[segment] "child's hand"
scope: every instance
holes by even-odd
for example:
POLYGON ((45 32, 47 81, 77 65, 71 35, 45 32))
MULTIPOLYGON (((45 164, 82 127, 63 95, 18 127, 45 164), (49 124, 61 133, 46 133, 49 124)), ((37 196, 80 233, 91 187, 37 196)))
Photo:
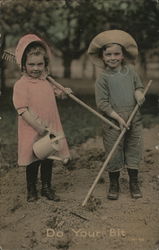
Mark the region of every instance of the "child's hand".
POLYGON ((145 96, 144 95, 140 89, 137 89, 135 92, 135 98, 137 102, 138 105, 141 106, 145 100, 145 96))
POLYGON ((68 95, 73 93, 74 92, 70 89, 72 88, 65 88, 65 92, 66 91, 68 95))
POLYGON ((123 119, 123 118, 118 115, 115 111, 112 111, 111 115, 110 113, 110 117, 111 117, 116 120, 118 121, 119 125, 121 130, 123 130, 124 126, 126 129, 130 129, 129 128, 126 123, 123 119))
POLYGON ((121 130, 123 130, 124 126, 126 129, 130 129, 129 128, 123 119, 119 116, 117 119, 118 122, 121 130))
POLYGON ((47 128, 40 127, 36 130, 38 131, 39 135, 44 136, 49 132, 45 129, 47 128))
POLYGON ((54 134, 52 129, 48 127, 46 127, 46 133, 53 134, 54 134))
POLYGON ((64 91, 62 94, 62 99, 68 98, 67 97, 67 95, 69 95, 73 93, 71 89, 72 88, 65 88, 66 94, 64 91))

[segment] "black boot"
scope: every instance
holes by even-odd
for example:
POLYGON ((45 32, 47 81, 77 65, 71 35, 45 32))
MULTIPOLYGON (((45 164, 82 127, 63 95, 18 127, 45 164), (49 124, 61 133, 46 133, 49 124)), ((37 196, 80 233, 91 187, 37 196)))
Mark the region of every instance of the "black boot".
POLYGON ((27 166, 26 168, 26 172, 27 188, 27 201, 29 202, 33 202, 37 200, 38 199, 36 187, 38 171, 39 166, 39 162, 33 162, 33 163, 27 166))
POLYGON ((51 188, 52 170, 52 160, 47 159, 47 160, 42 161, 41 166, 41 178, 42 184, 41 195, 46 197, 49 200, 60 201, 60 199, 57 195, 56 197, 55 191, 51 188))
POLYGON ((138 170, 136 169, 128 169, 129 179, 129 185, 130 191, 132 198, 139 199, 137 198, 142 198, 142 195, 139 187, 138 180, 138 170))
POLYGON ((119 179, 120 173, 119 171, 117 172, 109 172, 109 177, 110 181, 109 192, 107 196, 108 199, 113 200, 117 200, 119 196, 119 179))

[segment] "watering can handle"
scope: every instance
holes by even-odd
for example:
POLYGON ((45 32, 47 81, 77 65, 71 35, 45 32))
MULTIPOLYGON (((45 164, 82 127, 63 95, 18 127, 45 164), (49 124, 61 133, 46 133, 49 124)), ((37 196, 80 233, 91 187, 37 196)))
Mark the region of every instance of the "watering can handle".
MULTIPOLYGON (((50 136, 50 138, 52 143, 64 138, 66 137, 63 135, 57 135, 59 136, 54 136, 53 140, 50 136)), ((52 135, 51 133, 50 135, 52 135)))

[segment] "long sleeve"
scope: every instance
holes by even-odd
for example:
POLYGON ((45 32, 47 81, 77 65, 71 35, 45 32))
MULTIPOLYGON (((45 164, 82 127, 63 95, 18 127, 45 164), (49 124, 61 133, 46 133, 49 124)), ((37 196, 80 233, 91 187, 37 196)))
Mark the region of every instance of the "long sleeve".
POLYGON ((98 110, 108 115, 109 116, 112 112, 113 110, 110 103, 110 95, 108 85, 106 81, 102 75, 96 80, 95 87, 95 95, 97 108, 100 109, 98 110))

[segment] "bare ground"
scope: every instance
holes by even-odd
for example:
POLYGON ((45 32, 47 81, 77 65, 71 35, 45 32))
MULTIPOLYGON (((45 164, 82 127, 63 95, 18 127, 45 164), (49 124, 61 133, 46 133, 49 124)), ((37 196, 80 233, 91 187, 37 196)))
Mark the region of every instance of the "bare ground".
MULTIPOLYGON (((47 200, 39 195, 38 201, 34 203, 26 203, 26 193, 25 168, 13 167, 7 172, 3 173, 0 178, 0 191, 1 195, 0 208, 0 249, 7 250, 21 250, 25 249, 44 250, 55 250, 59 249, 70 250, 111 250, 115 249, 126 250, 159 250, 159 172, 158 168, 159 164, 159 151, 156 146, 159 144, 159 125, 149 129, 144 129, 144 138, 145 142, 144 159, 141 165, 140 178, 140 183, 143 194, 143 198, 138 200, 133 200, 130 196, 128 185, 128 178, 126 170, 122 171, 120 181, 121 191, 119 201, 110 201, 106 199, 106 193, 109 184, 106 172, 101 178, 90 200, 86 206, 82 207, 81 205, 101 166, 104 159, 103 147, 101 138, 90 139, 85 143, 79 146, 73 147, 71 151, 73 158, 72 162, 67 168, 58 163, 54 167, 54 183, 57 193, 61 197, 61 201, 57 203, 47 200)), ((3 158, 12 156, 3 154, 0 159, 6 162, 3 158)), ((38 183, 38 189, 40 192, 40 180, 38 183)))

